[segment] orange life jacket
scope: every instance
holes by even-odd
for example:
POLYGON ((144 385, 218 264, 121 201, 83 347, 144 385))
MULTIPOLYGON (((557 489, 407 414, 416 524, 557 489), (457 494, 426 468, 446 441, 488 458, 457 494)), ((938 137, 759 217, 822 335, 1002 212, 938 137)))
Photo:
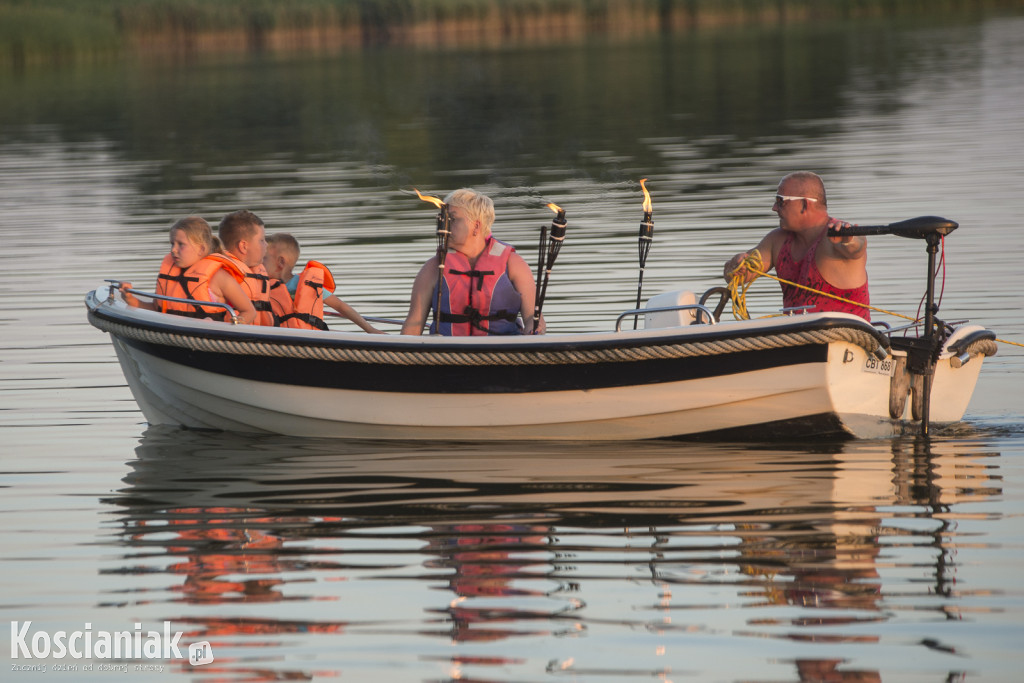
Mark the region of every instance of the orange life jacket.
POLYGON ((335 285, 332 274, 326 266, 316 261, 309 261, 299 276, 294 299, 290 296, 284 283, 278 280, 273 281, 270 286, 272 308, 276 326, 297 329, 317 329, 327 331, 329 328, 323 319, 324 299, 323 293, 325 288, 333 292, 335 285))
POLYGON ((270 299, 269 277, 265 268, 261 263, 251 268, 231 254, 225 252, 224 256, 232 261, 237 268, 244 274, 243 288, 249 297, 257 314, 252 325, 274 326, 274 321, 270 299))
MULTIPOLYGON (((219 254, 211 254, 198 261, 186 270, 176 266, 172 257, 169 253, 163 260, 157 282, 156 293, 168 296, 204 301, 216 301, 209 288, 210 283, 218 270, 224 269, 239 283, 244 282, 244 275, 232 261, 219 254)), ((189 317, 206 318, 222 321, 227 320, 229 316, 223 308, 157 300, 158 307, 162 312, 189 317)))
POLYGON ((294 303, 291 295, 287 289, 286 283, 277 279, 271 279, 269 282, 269 292, 274 326, 283 328, 285 319, 293 315, 294 311, 294 303))

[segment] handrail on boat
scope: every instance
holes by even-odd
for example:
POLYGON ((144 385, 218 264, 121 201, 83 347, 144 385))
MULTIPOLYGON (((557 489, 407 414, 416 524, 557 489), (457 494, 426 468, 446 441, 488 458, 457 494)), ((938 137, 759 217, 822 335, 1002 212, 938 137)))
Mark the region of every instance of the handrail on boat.
MULTIPOLYGON (((231 317, 232 323, 238 324, 239 320, 235 314, 234 310, 229 304, 218 302, 201 301, 164 295, 129 288, 123 291, 133 294, 144 296, 148 298, 173 302, 200 305, 206 307, 212 307, 223 308, 231 317)), ((370 316, 364 316, 364 319, 371 322, 404 325, 403 320, 370 316)), ((113 279, 104 280, 113 285, 109 290, 107 301, 112 303, 115 299, 114 292, 119 290, 122 281, 113 279)), ((327 315, 343 317, 339 314, 331 312, 327 315)))
POLYGON ((616 333, 620 332, 622 322, 627 316, 643 313, 650 313, 667 312, 683 310, 698 310, 705 314, 712 325, 718 324, 711 310, 707 307, 701 304, 682 304, 676 306, 634 309, 625 311, 618 316, 616 320, 615 329, 616 333))
MULTIPOLYGON (((123 291, 136 295, 141 295, 151 299, 209 307, 222 308, 230 318, 232 324, 239 324, 240 320, 231 306, 227 303, 207 301, 201 301, 184 298, 175 297, 137 290, 132 288, 128 288, 123 291)), ((112 303, 115 301, 114 291, 119 291, 122 281, 111 279, 106 279, 105 281, 114 285, 109 288, 109 292, 107 302, 112 303)))
MULTIPOLYGON (((920 327, 924 324, 922 319, 917 319, 905 324, 897 326, 892 326, 884 322, 871 322, 876 327, 884 326, 885 328, 880 331, 891 337, 895 333, 904 331, 920 327)), ((956 327, 968 323, 969 319, 958 320, 942 323, 946 331, 951 333, 956 327)))
MULTIPOLYGON (((400 319, 388 318, 372 316, 363 316, 364 319, 369 322, 387 324, 400 325, 404 325, 405 321, 400 319)), ((341 317, 340 314, 331 313, 332 316, 337 315, 341 317)))

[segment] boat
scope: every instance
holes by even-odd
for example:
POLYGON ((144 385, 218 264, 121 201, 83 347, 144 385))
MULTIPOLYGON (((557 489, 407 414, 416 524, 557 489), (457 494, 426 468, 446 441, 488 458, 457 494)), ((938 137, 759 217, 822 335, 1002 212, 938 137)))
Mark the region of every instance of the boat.
MULTIPOLYGON (((645 308, 624 312, 611 331, 510 337, 454 337, 368 334, 343 331, 298 330, 227 324, 130 307, 116 296, 118 283, 112 280, 86 295, 89 322, 109 334, 131 392, 149 424, 322 438, 459 441, 702 439, 878 438, 962 420, 985 358, 996 353, 995 333, 975 324, 948 325, 933 318, 930 281, 926 334, 905 337, 921 323, 893 329, 847 313, 811 313, 726 322, 720 319, 724 298, 713 312, 705 302, 722 287, 709 289, 699 300, 690 292, 671 292, 650 298, 645 308), (622 321, 634 316, 645 320, 642 329, 622 330, 622 321)), ((929 239, 953 229, 945 219, 925 217, 885 227, 895 234, 929 239)))

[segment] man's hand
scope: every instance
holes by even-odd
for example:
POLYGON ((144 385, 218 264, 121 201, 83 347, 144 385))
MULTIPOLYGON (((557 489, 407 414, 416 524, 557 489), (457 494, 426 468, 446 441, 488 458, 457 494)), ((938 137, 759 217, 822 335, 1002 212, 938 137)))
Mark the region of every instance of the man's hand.
MULTIPOLYGON (((855 226, 853 224, 830 217, 826 226, 826 230, 830 231, 834 230, 840 232, 855 226)), ((834 243, 848 245, 857 238, 851 235, 840 235, 838 236, 830 236, 829 239, 834 243)))
MULTIPOLYGON (((867 240, 863 236, 847 235, 840 234, 836 236, 829 235, 830 240, 835 246, 833 250, 837 255, 847 259, 856 259, 862 257, 866 246, 867 240)), ((851 228, 856 225, 829 217, 826 227, 827 232, 833 230, 840 232, 851 228)))
POLYGON ((723 270, 723 276, 726 282, 731 282, 736 275, 741 276, 744 284, 748 283, 757 278, 758 274, 750 271, 744 264, 747 257, 755 253, 759 253, 755 250, 752 252, 742 252, 736 255, 727 262, 723 270))

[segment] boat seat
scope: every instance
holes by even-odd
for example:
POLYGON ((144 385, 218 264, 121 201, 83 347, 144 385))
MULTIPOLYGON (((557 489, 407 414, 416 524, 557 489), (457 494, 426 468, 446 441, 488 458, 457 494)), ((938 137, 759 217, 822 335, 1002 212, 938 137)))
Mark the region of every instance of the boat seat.
MULTIPOLYGON (((691 325, 695 320, 695 309, 682 309, 681 310, 661 311, 650 312, 644 314, 644 329, 657 329, 686 326, 691 325)), ((696 305, 697 301, 696 296, 692 291, 686 290, 675 291, 662 293, 650 298, 645 307, 649 309, 668 308, 679 306, 696 305)))

